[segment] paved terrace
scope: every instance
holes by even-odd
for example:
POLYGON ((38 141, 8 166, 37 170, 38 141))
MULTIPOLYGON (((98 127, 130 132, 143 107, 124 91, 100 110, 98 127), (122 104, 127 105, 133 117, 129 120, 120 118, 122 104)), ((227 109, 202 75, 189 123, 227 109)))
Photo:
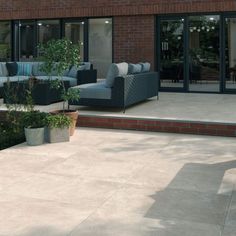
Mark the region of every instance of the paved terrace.
POLYGON ((23 144, 1 151, 0 158, 0 236, 130 236, 200 236, 235 236, 236 228, 236 143, 234 138, 143 132, 100 129, 78 128, 70 142, 30 147, 23 144))
MULTIPOLYGON (((198 94, 190 93, 186 94, 182 93, 160 93, 158 102, 155 97, 149 100, 127 108, 125 113, 120 109, 97 108, 91 107, 73 107, 79 109, 80 113, 78 122, 78 126, 126 129, 131 129, 149 131, 156 131, 180 133, 201 134, 227 136, 236 136, 236 95, 210 94, 198 94)), ((57 103, 46 107, 42 106, 38 107, 39 109, 49 111, 61 108, 61 104, 57 103)))

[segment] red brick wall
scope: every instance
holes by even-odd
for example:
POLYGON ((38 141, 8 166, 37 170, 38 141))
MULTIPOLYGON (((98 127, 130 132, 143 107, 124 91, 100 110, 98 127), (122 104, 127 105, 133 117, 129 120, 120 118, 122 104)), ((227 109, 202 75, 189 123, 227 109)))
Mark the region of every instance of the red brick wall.
POLYGON ((144 15, 140 16, 128 16, 114 17, 113 23, 114 31, 114 61, 117 62, 125 61, 135 63, 142 61, 149 61, 153 66, 154 64, 154 25, 155 17, 151 15, 144 15))
POLYGON ((68 17, 77 17, 100 16, 136 15, 142 14, 146 15, 149 14, 172 13, 190 12, 223 11, 236 11, 236 0, 134 0, 82 0, 0 0, 0 19, 12 19, 35 18, 45 18, 68 17))

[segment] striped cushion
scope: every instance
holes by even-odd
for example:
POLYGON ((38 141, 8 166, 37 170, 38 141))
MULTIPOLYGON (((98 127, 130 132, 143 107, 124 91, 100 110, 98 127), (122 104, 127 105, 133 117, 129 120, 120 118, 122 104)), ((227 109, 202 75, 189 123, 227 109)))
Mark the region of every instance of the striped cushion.
POLYGON ((23 62, 19 62, 17 63, 18 65, 18 70, 17 75, 31 76, 32 74, 32 63, 23 62))

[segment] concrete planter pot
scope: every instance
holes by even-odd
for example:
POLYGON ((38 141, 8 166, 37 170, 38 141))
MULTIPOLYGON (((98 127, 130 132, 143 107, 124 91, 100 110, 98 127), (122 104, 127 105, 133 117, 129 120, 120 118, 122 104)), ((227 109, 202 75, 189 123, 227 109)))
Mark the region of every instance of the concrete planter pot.
POLYGON ((63 128, 47 128, 46 131, 47 129, 45 137, 47 141, 47 142, 52 143, 62 142, 66 142, 70 141, 70 132, 69 128, 65 127, 63 128))
POLYGON ((27 145, 32 146, 42 145, 44 142, 44 136, 45 128, 43 127, 41 128, 26 128, 24 129, 25 133, 26 141, 27 145))
POLYGON ((70 136, 74 136, 73 135, 75 131, 77 121, 79 113, 77 110, 64 110, 66 111, 61 110, 57 110, 50 113, 55 114, 63 114, 71 118, 72 120, 72 122, 70 126, 70 136))

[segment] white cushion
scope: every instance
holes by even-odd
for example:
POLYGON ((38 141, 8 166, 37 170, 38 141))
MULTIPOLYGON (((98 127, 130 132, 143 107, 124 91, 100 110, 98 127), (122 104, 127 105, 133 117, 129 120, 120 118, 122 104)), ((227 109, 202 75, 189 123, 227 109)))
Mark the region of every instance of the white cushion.
POLYGON ((108 88, 114 87, 113 86, 115 79, 115 77, 127 75, 128 73, 128 63, 124 62, 120 63, 117 64, 113 63, 112 63, 109 68, 108 71, 106 78, 105 85, 108 88))
POLYGON ((6 65, 6 63, 5 62, 1 62, 0 65, 0 76, 4 76, 2 77, 8 76, 8 71, 6 65))

